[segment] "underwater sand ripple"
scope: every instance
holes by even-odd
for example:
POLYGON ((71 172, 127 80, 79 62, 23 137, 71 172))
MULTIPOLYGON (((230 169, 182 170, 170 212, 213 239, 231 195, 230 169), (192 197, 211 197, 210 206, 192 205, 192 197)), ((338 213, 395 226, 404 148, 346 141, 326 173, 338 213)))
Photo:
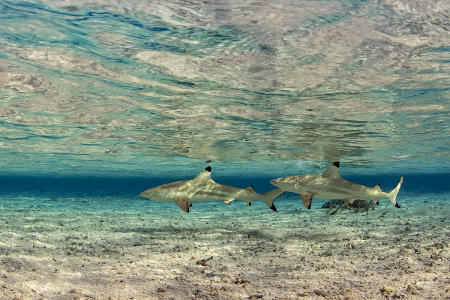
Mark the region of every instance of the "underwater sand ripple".
POLYGON ((112 297, 161 298, 179 298, 220 297, 224 299, 238 299, 261 296, 265 298, 298 298, 315 299, 320 295, 334 300, 346 297, 380 299, 396 296, 443 298, 449 295, 446 280, 450 255, 447 237, 449 233, 448 214, 424 215, 416 212, 421 207, 434 210, 435 204, 412 204, 401 210, 377 210, 368 214, 343 213, 331 217, 321 210, 308 211, 291 209, 301 204, 296 201, 278 203, 280 213, 270 213, 256 203, 249 208, 243 203, 236 203, 224 210, 214 210, 205 215, 206 206, 199 206, 187 216, 174 207, 161 213, 157 203, 138 211, 88 211, 52 212, 44 209, 10 211, 3 209, 0 224, 5 230, 1 232, 0 259, 0 283, 3 297, 37 297, 49 298, 66 296, 100 298, 112 297))

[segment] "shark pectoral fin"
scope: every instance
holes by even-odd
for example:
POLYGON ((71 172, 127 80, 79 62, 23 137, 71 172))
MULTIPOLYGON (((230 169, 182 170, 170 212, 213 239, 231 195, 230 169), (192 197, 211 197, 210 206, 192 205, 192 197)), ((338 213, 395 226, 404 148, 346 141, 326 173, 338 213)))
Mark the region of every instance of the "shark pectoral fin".
POLYGON ((310 192, 303 192, 301 195, 302 201, 306 208, 309 209, 311 208, 311 204, 314 194, 310 192))
POLYGON ((190 206, 189 201, 190 199, 186 197, 182 197, 180 198, 175 198, 175 201, 176 203, 184 212, 189 213, 189 208, 190 206))
POLYGON ((234 202, 234 199, 228 199, 230 200, 226 200, 222 201, 227 205, 230 205, 233 200, 234 202))

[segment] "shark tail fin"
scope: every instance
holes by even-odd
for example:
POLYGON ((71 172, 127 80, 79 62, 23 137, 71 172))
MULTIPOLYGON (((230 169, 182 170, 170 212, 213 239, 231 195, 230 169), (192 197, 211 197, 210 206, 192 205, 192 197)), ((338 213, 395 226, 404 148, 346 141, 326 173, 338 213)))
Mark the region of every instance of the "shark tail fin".
POLYGON ((392 191, 388 193, 388 197, 390 201, 395 207, 400 208, 400 207, 396 201, 396 198, 401 186, 403 182, 403 176, 401 176, 401 177, 398 184, 392 191))
POLYGON ((274 211, 278 211, 277 210, 273 203, 275 199, 277 199, 280 195, 284 193, 285 192, 277 188, 263 194, 263 200, 269 208, 270 208, 274 211))

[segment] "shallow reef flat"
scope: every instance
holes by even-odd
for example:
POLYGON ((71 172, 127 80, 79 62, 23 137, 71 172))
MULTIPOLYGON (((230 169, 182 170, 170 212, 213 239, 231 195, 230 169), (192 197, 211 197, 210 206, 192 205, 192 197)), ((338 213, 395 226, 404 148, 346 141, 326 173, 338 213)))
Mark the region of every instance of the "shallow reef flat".
POLYGON ((381 205, 367 214, 347 211, 331 216, 317 202, 309 212, 301 207, 299 198, 284 196, 276 202, 279 212, 272 212, 260 202, 255 202, 250 208, 238 200, 229 206, 213 203, 195 203, 189 214, 182 213, 174 203, 159 203, 121 196, 108 196, 103 199, 35 197, 3 196, 0 207, 0 299, 253 299, 449 299, 450 219, 449 194, 403 195, 400 200, 401 210, 381 205))

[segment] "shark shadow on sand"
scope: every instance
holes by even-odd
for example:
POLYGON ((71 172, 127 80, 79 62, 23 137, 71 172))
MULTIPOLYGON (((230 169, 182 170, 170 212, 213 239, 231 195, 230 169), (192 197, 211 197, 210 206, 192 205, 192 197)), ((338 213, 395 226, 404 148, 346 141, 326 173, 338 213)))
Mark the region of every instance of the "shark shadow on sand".
POLYGON ((370 210, 374 210, 375 208, 375 202, 371 201, 363 200, 356 200, 352 203, 347 202, 349 201, 339 199, 335 199, 329 201, 322 205, 322 209, 323 208, 327 209, 327 213, 330 215, 334 215, 339 212, 346 210, 352 210, 356 213, 361 212, 366 212, 366 213, 370 210))

